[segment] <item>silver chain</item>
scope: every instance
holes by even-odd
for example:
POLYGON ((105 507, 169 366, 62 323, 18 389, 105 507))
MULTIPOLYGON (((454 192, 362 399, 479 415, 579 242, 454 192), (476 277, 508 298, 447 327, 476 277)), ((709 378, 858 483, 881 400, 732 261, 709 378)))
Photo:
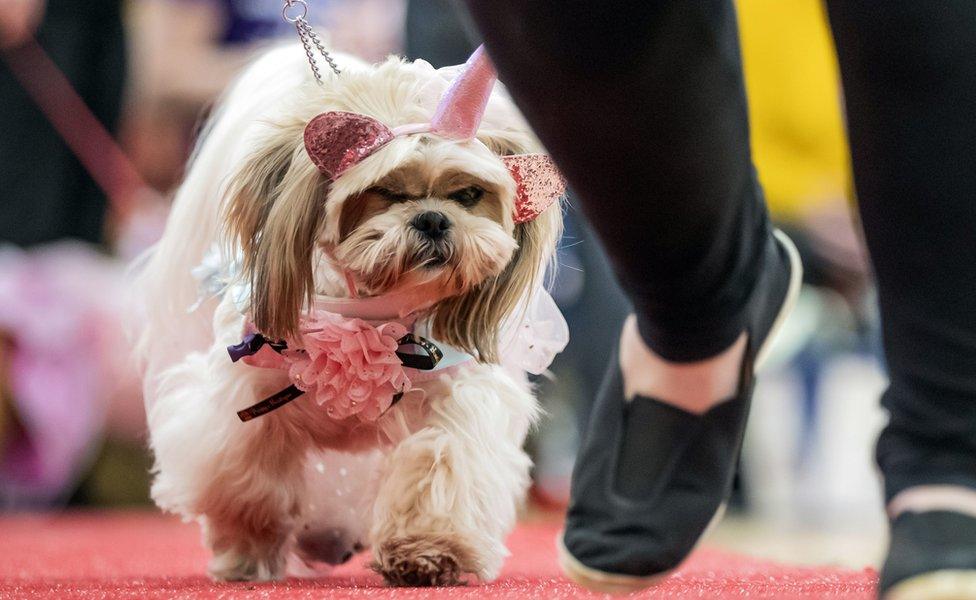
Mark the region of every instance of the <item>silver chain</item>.
POLYGON ((284 0, 284 5, 282 9, 282 16, 284 20, 295 25, 314 77, 320 86, 323 82, 321 72, 315 54, 315 49, 317 51, 336 75, 340 75, 340 70, 331 55, 325 48, 321 40, 306 19, 308 7, 305 0, 284 0))

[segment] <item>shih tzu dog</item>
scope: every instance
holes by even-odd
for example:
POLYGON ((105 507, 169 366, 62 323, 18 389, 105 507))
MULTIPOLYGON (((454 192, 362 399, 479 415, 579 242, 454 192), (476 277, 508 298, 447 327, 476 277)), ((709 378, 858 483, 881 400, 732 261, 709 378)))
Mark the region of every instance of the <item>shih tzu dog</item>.
POLYGON ((525 372, 541 373, 566 342, 565 324, 540 282, 560 232, 562 180, 495 79, 494 69, 480 48, 463 67, 436 70, 426 63, 392 59, 375 66, 340 58, 344 72, 315 86, 299 49, 289 47, 270 51, 247 70, 216 109, 178 194, 162 240, 142 264, 137 283, 144 305, 138 348, 143 361, 148 424, 155 461, 152 497, 161 508, 200 522, 212 556, 210 575, 220 580, 265 580, 283 577, 287 566, 342 562, 362 547, 371 546, 376 570, 396 585, 437 585, 495 578, 507 553, 504 543, 527 487, 530 462, 521 445, 539 410, 525 372))

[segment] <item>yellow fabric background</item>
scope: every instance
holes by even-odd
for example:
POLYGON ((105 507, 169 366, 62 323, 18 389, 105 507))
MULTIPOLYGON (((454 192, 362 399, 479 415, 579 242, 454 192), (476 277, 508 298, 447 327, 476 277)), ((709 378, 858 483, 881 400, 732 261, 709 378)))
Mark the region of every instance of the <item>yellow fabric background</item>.
POLYGON ((766 193, 768 204, 775 218, 790 220, 819 204, 846 196, 850 179, 849 160, 842 120, 841 97, 836 60, 823 6, 819 0, 738 0, 741 40, 752 131, 753 157, 766 193))

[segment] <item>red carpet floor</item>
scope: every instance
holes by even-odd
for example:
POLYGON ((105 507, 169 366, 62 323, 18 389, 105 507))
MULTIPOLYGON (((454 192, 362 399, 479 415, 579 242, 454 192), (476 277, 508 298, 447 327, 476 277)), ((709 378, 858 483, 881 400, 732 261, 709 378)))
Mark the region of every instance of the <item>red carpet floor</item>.
MULTIPOLYGON (((558 523, 522 524, 508 541, 512 553, 500 578, 492 584, 457 588, 425 589, 394 589, 384 587, 379 577, 364 568, 365 556, 358 557, 329 576, 312 580, 293 579, 271 584, 214 584, 203 575, 207 556, 199 544, 198 527, 153 514, 125 513, 117 514, 73 514, 57 517, 0 517, 0 598, 150 598, 236 599, 243 598, 330 598, 411 599, 462 598, 541 599, 602 598, 584 591, 561 576, 555 560, 553 542, 558 523)), ((766 598, 873 599, 878 574, 872 570, 853 571, 831 568, 805 568, 786 566, 706 549, 697 552, 679 572, 658 587, 634 596, 649 599, 721 598, 766 598)))

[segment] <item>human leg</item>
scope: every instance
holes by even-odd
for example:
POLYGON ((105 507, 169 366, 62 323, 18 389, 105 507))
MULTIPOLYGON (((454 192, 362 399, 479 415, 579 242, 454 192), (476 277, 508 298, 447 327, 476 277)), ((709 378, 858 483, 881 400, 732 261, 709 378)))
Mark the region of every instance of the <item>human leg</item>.
POLYGON ((976 105, 976 5, 960 0, 939 3, 887 2, 883 11, 866 2, 828 1, 828 10, 842 73, 859 210, 878 285, 885 353, 891 383, 881 399, 891 418, 878 442, 877 459, 885 478, 885 492, 893 527, 892 550, 882 578, 883 591, 894 587, 900 581, 937 568, 941 559, 946 569, 970 569, 968 597, 976 597, 976 242, 976 122, 972 118, 976 105), (923 535, 941 528, 955 534, 932 540, 923 535))

